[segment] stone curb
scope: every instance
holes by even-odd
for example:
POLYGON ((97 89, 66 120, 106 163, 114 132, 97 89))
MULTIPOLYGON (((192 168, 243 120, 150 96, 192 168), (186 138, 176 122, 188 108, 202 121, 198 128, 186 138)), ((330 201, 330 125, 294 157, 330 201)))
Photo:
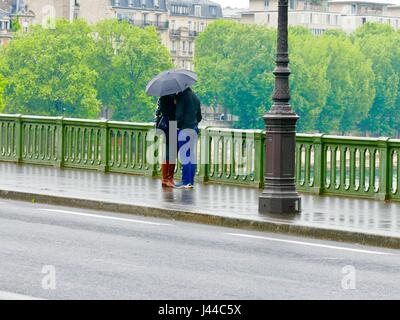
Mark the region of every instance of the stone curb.
POLYGON ((152 207, 141 205, 124 204, 111 202, 58 196, 15 191, 0 190, 0 198, 64 206, 129 214, 147 217, 170 219, 185 222, 189 222, 240 229, 278 233, 324 240, 336 241, 396 249, 400 249, 400 237, 394 237, 342 230, 327 229, 323 228, 309 226, 293 225, 289 223, 282 223, 270 221, 258 221, 246 219, 225 217, 206 213, 198 213, 180 210, 152 207))

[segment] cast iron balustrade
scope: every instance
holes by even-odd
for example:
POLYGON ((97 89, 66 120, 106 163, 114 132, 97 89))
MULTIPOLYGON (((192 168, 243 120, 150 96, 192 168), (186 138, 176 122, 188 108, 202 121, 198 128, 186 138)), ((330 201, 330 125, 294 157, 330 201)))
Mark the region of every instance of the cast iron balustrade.
MULTIPOLYGON (((153 123, 135 123, 111 121, 13 115, 0 115, 0 161, 5 161, 72 168, 92 169, 101 171, 140 174, 150 176, 161 176, 160 164, 150 164, 148 160, 149 130, 154 128, 153 123)), ((348 137, 314 134, 297 134, 296 143, 296 186, 299 191, 309 193, 351 196, 382 200, 400 200, 400 140, 385 138, 370 138, 348 137)), ((198 145, 198 164, 197 179, 202 182, 207 182, 257 187, 262 187, 264 182, 265 158, 265 131, 212 128, 201 129, 198 145)), ((151 141, 161 145, 161 139, 157 138, 151 141)), ((177 175, 179 178, 181 166, 177 165, 177 175)), ((162 151, 155 155, 161 160, 162 151)))

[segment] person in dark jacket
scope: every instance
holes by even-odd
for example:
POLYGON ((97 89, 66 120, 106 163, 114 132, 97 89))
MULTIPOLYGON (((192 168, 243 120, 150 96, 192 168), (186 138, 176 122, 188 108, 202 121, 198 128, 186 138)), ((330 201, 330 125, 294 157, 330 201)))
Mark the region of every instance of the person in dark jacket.
MULTIPOLYGON (((174 187, 175 159, 170 159, 170 139, 169 126, 171 121, 176 121, 176 104, 175 95, 162 96, 158 101, 158 107, 156 111, 156 127, 161 130, 165 133, 166 143, 166 154, 164 160, 162 164, 162 185, 165 187, 174 187)), ((176 141, 176 137, 173 137, 174 141, 176 141)))
POLYGON ((179 188, 192 189, 194 186, 194 180, 196 172, 196 149, 197 137, 199 132, 198 125, 202 120, 201 105, 199 98, 194 94, 190 87, 183 92, 178 94, 176 98, 177 103, 176 106, 176 118, 178 130, 178 145, 179 155, 182 162, 182 182, 175 186, 179 188), (182 132, 185 139, 184 141, 180 141, 179 137, 182 132), (189 144, 189 148, 182 151, 182 147, 187 144, 189 144), (190 136, 187 135, 188 131, 192 133, 190 136))

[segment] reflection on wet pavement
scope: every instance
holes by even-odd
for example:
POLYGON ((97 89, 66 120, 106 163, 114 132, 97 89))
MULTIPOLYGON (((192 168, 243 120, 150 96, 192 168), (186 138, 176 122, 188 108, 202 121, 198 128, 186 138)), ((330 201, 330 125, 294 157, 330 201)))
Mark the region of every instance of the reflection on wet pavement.
POLYGON ((101 172, 47 167, 28 165, 18 165, 11 163, 0 163, 0 173, 2 178, 0 182, 0 189, 29 192, 115 202, 183 210, 191 212, 197 212, 255 220, 270 220, 299 225, 306 225, 332 229, 355 230, 377 234, 400 236, 400 203, 387 203, 378 201, 339 197, 302 195, 303 211, 300 215, 289 216, 263 215, 258 214, 258 197, 261 190, 249 188, 212 184, 207 185, 197 184, 195 190, 178 190, 162 188, 160 180, 141 176, 117 174, 105 174, 101 172))

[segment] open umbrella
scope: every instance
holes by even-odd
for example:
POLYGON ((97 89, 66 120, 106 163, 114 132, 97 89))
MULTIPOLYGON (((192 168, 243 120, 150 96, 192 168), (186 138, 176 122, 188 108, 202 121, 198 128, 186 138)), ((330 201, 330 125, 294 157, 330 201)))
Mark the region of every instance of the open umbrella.
POLYGON ((180 69, 172 70, 166 71, 158 75, 149 82, 146 88, 146 93, 151 96, 157 96, 159 97, 177 93, 182 92, 197 82, 197 75, 193 72, 188 70, 180 69))

